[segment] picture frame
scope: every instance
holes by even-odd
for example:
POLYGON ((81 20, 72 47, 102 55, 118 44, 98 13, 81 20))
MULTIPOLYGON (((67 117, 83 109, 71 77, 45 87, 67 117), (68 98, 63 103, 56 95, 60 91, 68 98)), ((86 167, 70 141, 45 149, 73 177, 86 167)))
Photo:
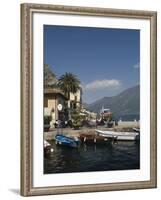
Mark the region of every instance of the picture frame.
POLYGON ((40 4, 34 4, 26 3, 21 5, 21 195, 25 196, 40 195, 63 194, 71 193, 94 192, 118 190, 123 190, 153 188, 157 187, 157 13, 153 11, 131 10, 125 10, 106 8, 77 7, 71 6, 40 4), (66 17, 67 16, 78 17, 87 17, 96 19, 99 17, 105 20, 107 19, 136 20, 138 22, 142 20, 148 22, 150 27, 149 32, 150 36, 149 43, 150 50, 149 51, 149 70, 145 76, 149 78, 149 112, 150 112, 149 119, 150 120, 149 127, 149 138, 146 142, 150 140, 149 153, 149 179, 132 181, 122 181, 93 183, 91 184, 87 183, 83 184, 73 184, 57 185, 57 183, 52 185, 47 183, 41 186, 35 186, 33 182, 35 171, 34 172, 35 158, 34 154, 36 143, 34 135, 35 134, 34 129, 35 124, 34 117, 35 113, 33 100, 35 97, 35 91, 33 88, 34 79, 39 75, 34 72, 35 59, 33 51, 35 47, 33 34, 34 20, 34 14, 37 13, 41 15, 40 20, 42 19, 44 14, 54 15, 66 17))

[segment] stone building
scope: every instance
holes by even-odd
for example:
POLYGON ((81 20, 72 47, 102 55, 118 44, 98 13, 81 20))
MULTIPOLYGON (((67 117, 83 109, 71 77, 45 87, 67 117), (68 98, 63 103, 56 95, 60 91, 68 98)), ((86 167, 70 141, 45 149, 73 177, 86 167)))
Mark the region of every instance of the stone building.
POLYGON ((67 120, 68 118, 67 101, 68 99, 61 90, 53 88, 47 88, 49 89, 44 89, 44 115, 52 116, 52 125, 54 124, 56 120, 60 119, 61 120, 67 120), (62 105, 62 109, 60 112, 58 109, 58 105, 60 104, 62 105))
POLYGON ((82 90, 80 89, 75 93, 70 93, 68 103, 68 108, 72 109, 76 109, 80 108, 81 110, 82 102, 82 90))

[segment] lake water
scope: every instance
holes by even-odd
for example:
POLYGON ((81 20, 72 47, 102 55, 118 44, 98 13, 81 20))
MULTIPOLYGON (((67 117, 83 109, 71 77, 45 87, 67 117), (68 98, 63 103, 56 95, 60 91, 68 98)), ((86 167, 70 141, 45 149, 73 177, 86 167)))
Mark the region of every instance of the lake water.
POLYGON ((140 169, 140 143, 133 141, 121 141, 113 143, 112 142, 104 144, 82 144, 79 149, 61 146, 55 145, 54 141, 49 143, 52 143, 54 151, 44 156, 44 174, 57 173, 63 173, 80 172, 103 171, 115 170, 140 169))

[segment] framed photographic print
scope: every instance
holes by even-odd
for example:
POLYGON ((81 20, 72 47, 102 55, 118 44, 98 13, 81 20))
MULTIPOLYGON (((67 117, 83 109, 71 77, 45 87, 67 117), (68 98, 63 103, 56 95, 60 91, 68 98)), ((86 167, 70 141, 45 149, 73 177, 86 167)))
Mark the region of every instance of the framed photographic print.
POLYGON ((101 8, 78 7, 36 4, 21 4, 21 11, 21 192, 22 196, 90 192, 117 190, 151 188, 156 187, 157 178, 156 161, 157 137, 156 133, 157 117, 157 107, 156 98, 157 84, 156 55, 157 13, 153 11, 124 10, 101 8))

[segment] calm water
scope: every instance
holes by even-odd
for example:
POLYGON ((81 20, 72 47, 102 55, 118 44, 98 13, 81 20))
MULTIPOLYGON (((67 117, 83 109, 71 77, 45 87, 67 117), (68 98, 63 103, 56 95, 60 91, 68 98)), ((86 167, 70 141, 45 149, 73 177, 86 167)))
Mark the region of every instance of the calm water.
POLYGON ((53 173, 64 173, 79 172, 100 171, 115 170, 138 169, 140 168, 140 146, 139 142, 129 141, 120 141, 116 143, 98 144, 82 144, 80 148, 78 149, 68 147, 58 146, 52 142, 53 147, 55 151, 49 154, 44 157, 44 174, 53 173))

